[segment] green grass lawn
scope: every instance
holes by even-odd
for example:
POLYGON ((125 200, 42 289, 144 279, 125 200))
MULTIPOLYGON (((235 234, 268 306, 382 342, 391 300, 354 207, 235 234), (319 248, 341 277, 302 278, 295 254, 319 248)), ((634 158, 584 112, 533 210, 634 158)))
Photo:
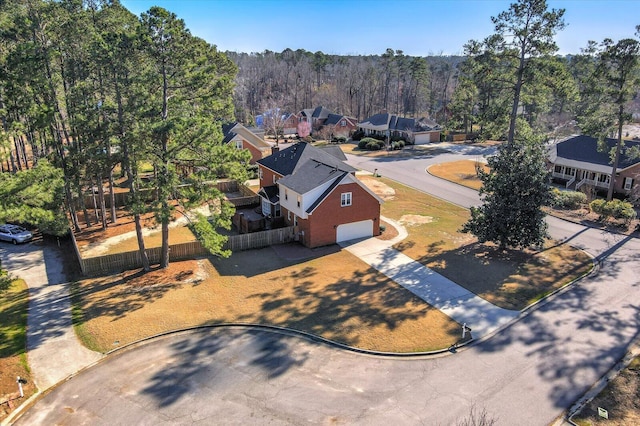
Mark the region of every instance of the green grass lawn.
MULTIPOLYGON (((26 334, 28 299, 28 289, 24 280, 13 280, 7 290, 0 290, 0 400, 15 398, 18 390, 16 380, 18 376, 25 379, 27 383, 22 386, 26 397, 36 392, 31 378, 26 353, 26 334)), ((0 404, 0 421, 9 414, 8 404, 0 404)), ((17 406, 24 400, 14 400, 17 406)))

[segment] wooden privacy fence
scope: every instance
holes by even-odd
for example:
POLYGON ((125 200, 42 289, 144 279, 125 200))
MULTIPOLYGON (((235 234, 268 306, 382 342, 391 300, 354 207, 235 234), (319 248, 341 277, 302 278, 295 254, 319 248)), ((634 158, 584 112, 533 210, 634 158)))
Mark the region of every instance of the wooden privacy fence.
MULTIPOLYGON (((82 258, 75 239, 72 232, 72 237, 83 275, 97 275, 103 273, 138 268, 142 266, 139 251, 132 251, 88 258, 82 258)), ((239 251, 265 247, 271 245, 287 243, 295 240, 297 235, 297 227, 288 227, 278 229, 247 234, 229 236, 224 248, 234 251, 239 251)), ((170 260, 185 260, 209 254, 199 241, 170 245, 170 260)), ((158 264, 160 261, 161 247, 146 249, 151 264, 158 264)))
POLYGON ((264 247, 272 245, 287 243, 296 240, 297 236, 297 227, 287 227, 271 230, 230 236, 224 248, 233 251, 239 251, 264 247))

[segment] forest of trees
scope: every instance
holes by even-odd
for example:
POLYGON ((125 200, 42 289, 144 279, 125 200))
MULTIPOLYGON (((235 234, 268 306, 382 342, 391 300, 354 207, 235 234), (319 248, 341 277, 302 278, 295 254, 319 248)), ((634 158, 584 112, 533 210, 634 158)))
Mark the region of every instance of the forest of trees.
POLYGON ((126 208, 135 220, 140 252, 147 270, 148 266, 140 217, 151 212, 162 229, 162 268, 169 263, 168 225, 176 209, 184 211, 208 201, 214 208, 213 220, 199 219, 197 226, 211 252, 222 254, 223 239, 213 232, 215 226, 229 226, 231 211, 224 206, 222 194, 210 183, 220 177, 230 177, 245 181, 249 153, 222 144, 221 124, 234 120, 232 96, 237 67, 213 46, 190 34, 183 21, 164 9, 154 7, 137 18, 116 1, 102 0, 11 0, 0 3, 0 101, 2 169, 1 186, 0 219, 37 226, 44 232, 63 235, 71 224, 75 231, 97 219, 105 229, 109 222, 117 222, 113 188, 116 177, 122 177, 129 192, 126 208), (101 213, 89 214, 84 195, 95 188, 101 213), (110 211, 106 209, 105 192, 111 196, 110 211), (153 179, 143 179, 143 172, 152 172, 153 179), (44 181, 47 190, 37 186, 44 181))
POLYGON ((453 56, 414 57, 403 54, 402 50, 387 49, 381 55, 359 56, 327 55, 320 51, 314 53, 300 49, 296 50, 286 49, 281 52, 243 53, 225 52, 239 69, 234 96, 237 119, 250 125, 255 116, 276 106, 285 111, 296 113, 305 108, 324 106, 331 110, 360 120, 382 111, 410 117, 436 117, 450 101, 457 83, 458 66, 465 58, 453 56))
MULTIPOLYGON (((50 234, 63 234, 70 224, 75 231, 98 220, 104 228, 117 220, 114 201, 104 202, 118 179, 123 179, 129 193, 126 209, 135 219, 141 255, 145 252, 141 229, 141 217, 152 212, 163 231, 163 266, 168 265, 168 223, 177 208, 183 211, 207 201, 217 210, 214 220, 199 220, 197 228, 212 252, 223 254, 214 226, 228 226, 231 211, 225 207, 221 196, 210 183, 223 176, 245 180, 248 154, 221 144, 221 125, 235 120, 252 125, 256 116, 268 110, 292 112, 321 105, 335 112, 361 119, 383 111, 410 117, 432 117, 448 131, 474 132, 479 137, 514 141, 516 126, 533 140, 544 139, 554 130, 575 122, 595 135, 621 136, 620 127, 638 107, 637 40, 593 42, 575 55, 564 57, 549 48, 541 55, 532 50, 516 50, 503 36, 507 20, 496 16, 496 33, 465 45, 465 56, 414 57, 389 47, 379 55, 343 56, 289 49, 279 52, 246 53, 220 52, 216 47, 192 35, 177 15, 155 6, 137 18, 116 0, 7 0, 0 3, 0 219, 31 224, 50 234), (99 214, 90 214, 83 195, 95 189, 99 214), (152 202, 141 195, 144 190, 153 192, 152 202), (44 181, 49 191, 41 190, 44 181)), ((515 6, 537 10, 543 17, 547 7, 545 0, 519 0, 515 6)), ((540 35, 549 44, 560 24, 550 34, 540 35)))

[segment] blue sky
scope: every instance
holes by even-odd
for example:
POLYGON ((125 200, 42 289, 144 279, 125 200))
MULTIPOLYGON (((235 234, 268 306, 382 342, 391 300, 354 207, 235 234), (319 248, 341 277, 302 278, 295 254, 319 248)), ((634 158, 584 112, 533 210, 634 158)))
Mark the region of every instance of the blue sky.
MULTIPOLYGON (((320 50, 328 54, 381 54, 388 48, 403 50, 405 54, 416 56, 462 54, 464 44, 471 39, 482 39, 494 31, 490 18, 507 9, 512 1, 506 0, 286 0, 120 0, 124 6, 137 15, 156 5, 172 11, 183 20, 192 33, 217 46, 219 50, 243 52, 281 51, 288 47, 294 50, 301 48, 313 52, 320 50)), ((565 22, 569 25, 555 37, 561 54, 578 53, 590 40, 601 41, 607 37, 615 40, 634 36, 635 25, 640 25, 640 0, 547 0, 551 8, 565 8, 565 22)))

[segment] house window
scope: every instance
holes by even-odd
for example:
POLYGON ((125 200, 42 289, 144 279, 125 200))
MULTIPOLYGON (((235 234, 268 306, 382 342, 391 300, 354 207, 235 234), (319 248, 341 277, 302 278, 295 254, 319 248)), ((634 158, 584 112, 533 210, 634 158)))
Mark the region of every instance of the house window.
POLYGON ((343 127, 346 127, 346 120, 341 120, 340 124, 342 128, 343 127))
POLYGON ((235 143, 236 148, 239 149, 243 149, 243 141, 241 140, 236 140, 235 143))
POLYGON ((291 222, 291 211, 287 211, 287 221, 290 222, 291 222))
POLYGON ((258 171, 259 179, 262 180, 263 178, 263 169, 261 168, 260 167, 258 171))
POLYGON ((598 177, 598 182, 603 183, 607 183, 607 185, 610 181, 610 179, 609 175, 604 174, 600 174, 598 177))
POLYGON ((562 171, 562 166, 560 165, 555 165, 554 171, 556 172, 554 173, 560 173, 561 175, 562 171))
POLYGON ((294 213, 293 222, 293 226, 298 226, 298 218, 294 213))
POLYGON ((278 178, 274 173, 273 178, 273 183, 275 184, 277 182, 278 178))
POLYGON ((341 207, 350 206, 352 203, 352 193, 350 192, 346 193, 342 193, 341 196, 341 207))
POLYGON ((624 190, 631 190, 632 188, 633 182, 633 178, 627 177, 625 177, 624 180, 624 190))
POLYGON ((285 200, 288 200, 288 192, 286 188, 285 190, 285 194, 284 192, 285 198, 285 200))
POLYGON ((301 205, 301 197, 299 194, 297 197, 297 207, 300 207, 301 205))

